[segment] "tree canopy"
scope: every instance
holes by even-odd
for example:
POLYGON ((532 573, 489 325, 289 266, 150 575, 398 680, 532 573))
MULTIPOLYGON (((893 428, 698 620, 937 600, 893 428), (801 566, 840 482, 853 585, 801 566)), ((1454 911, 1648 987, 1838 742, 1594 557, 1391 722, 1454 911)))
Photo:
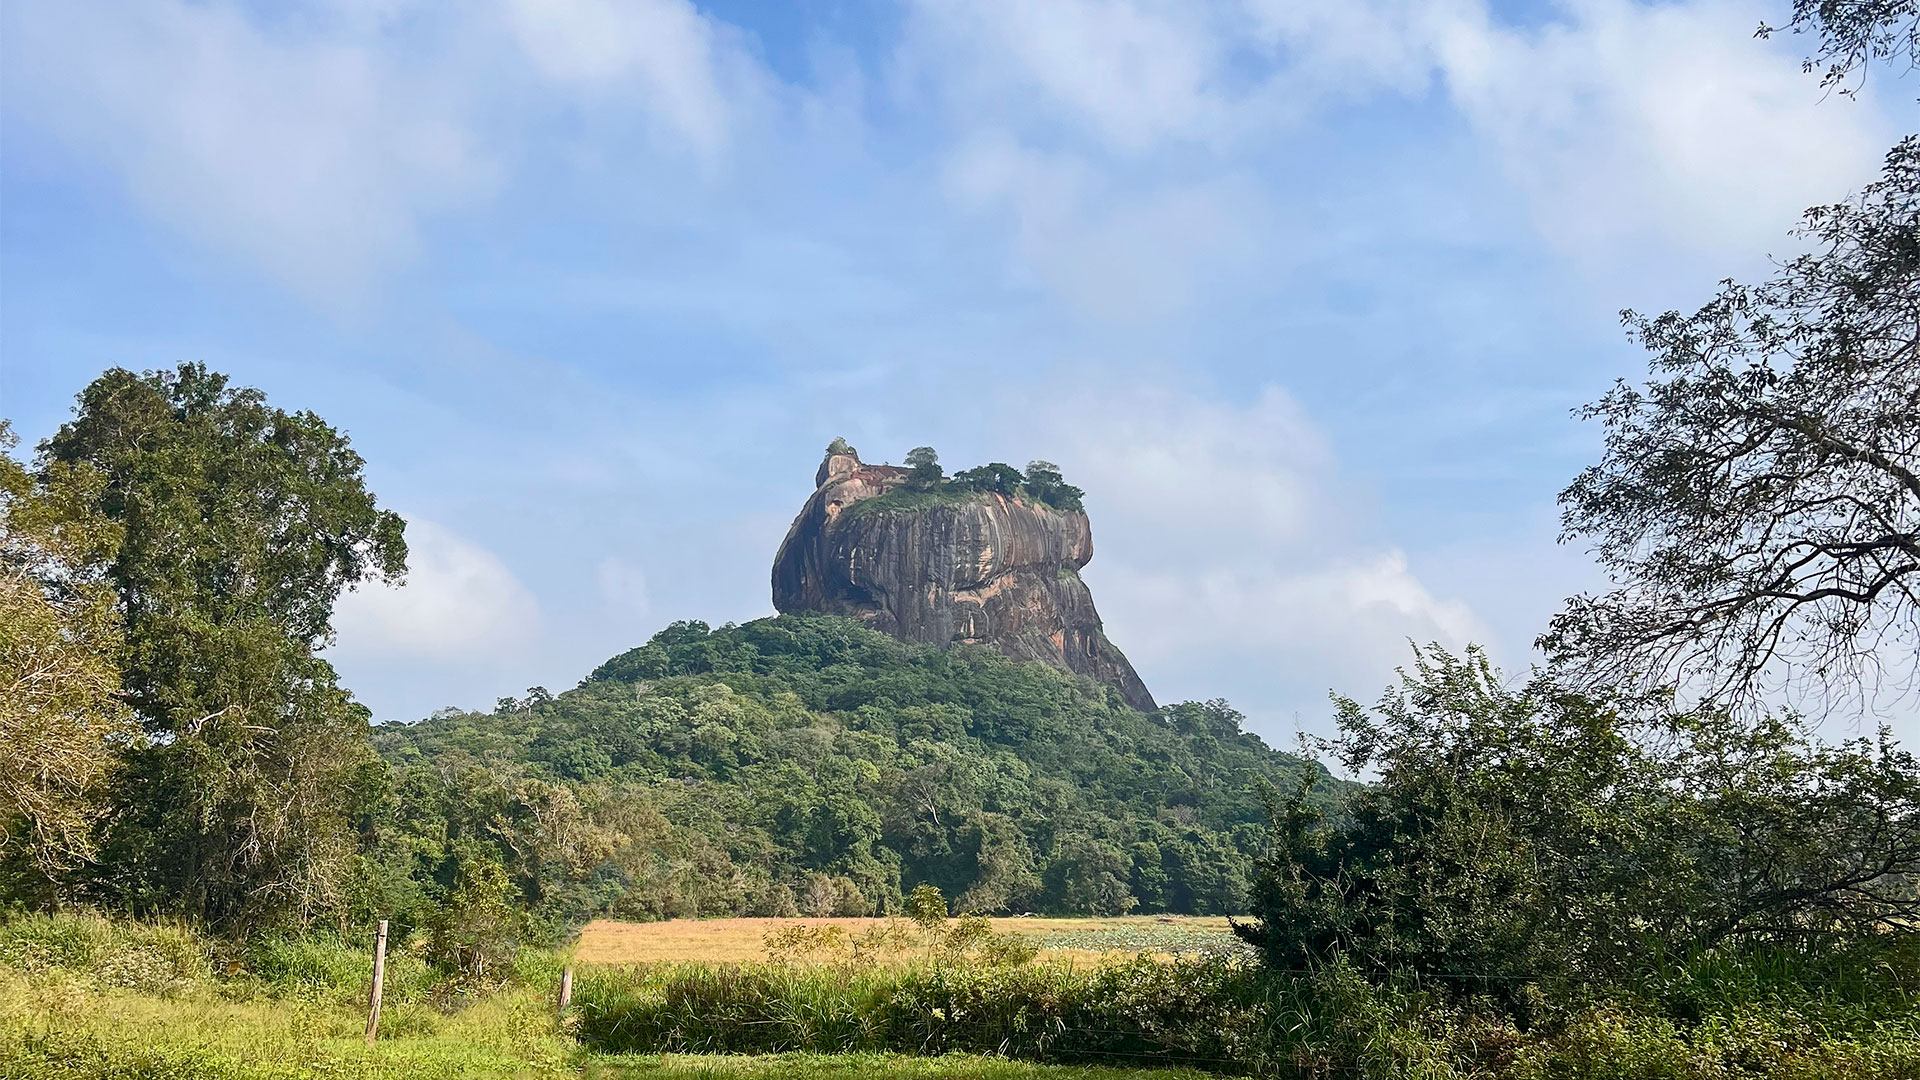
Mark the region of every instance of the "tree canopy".
POLYGON ((371 577, 397 579, 405 570, 406 547, 400 517, 377 508, 347 438, 311 413, 274 409, 259 390, 231 387, 226 377, 191 363, 163 372, 107 371, 81 392, 75 416, 41 446, 39 479, 50 486, 68 469, 99 477, 83 510, 113 524, 119 541, 103 571, 126 628, 120 675, 125 695, 149 737, 126 754, 93 891, 115 903, 222 919, 253 918, 278 910, 311 910, 334 895, 352 843, 346 820, 358 770, 371 762, 365 715, 314 651, 331 638, 331 609, 341 590, 371 577))
POLYGON ((1307 801, 1304 787, 1278 809, 1273 837, 1254 888, 1256 924, 1241 929, 1277 966, 1295 968, 1343 957, 1375 973, 1414 972, 1470 992, 1506 995, 1529 983, 1587 979, 1629 981, 1638 964, 1725 947, 1831 952, 1910 939, 1920 925, 1920 765, 1885 734, 1828 745, 1789 720, 1738 721, 1721 712, 1654 714, 1564 690, 1546 676, 1510 688, 1480 652, 1455 657, 1436 647, 1417 653, 1414 665, 1373 709, 1338 698, 1338 736, 1321 747, 1350 769, 1377 773, 1376 782, 1350 790, 1332 813, 1307 801))
POLYGON ((119 546, 120 529, 91 508, 104 482, 100 474, 85 466, 50 468, 38 479, 7 454, 16 441, 6 421, 0 421, 0 745, 7 749, 0 757, 0 877, 10 878, 12 891, 44 897, 55 874, 71 869, 96 853, 94 827, 105 805, 104 787, 117 754, 134 734, 130 713, 121 699, 118 660, 123 640, 113 592, 103 581, 104 568, 119 546))
MULTIPOLYGON (((1920 58, 1920 0, 1793 0, 1792 17, 1784 28, 1796 34, 1812 33, 1817 41, 1816 49, 1803 65, 1808 72, 1821 71, 1821 86, 1836 86, 1875 61, 1905 62, 1910 69, 1920 58)), ((1777 30, 1763 22, 1757 36, 1768 37, 1777 30)))
POLYGON ((1653 353, 1653 381, 1641 388, 1623 382, 1583 412, 1606 426, 1605 454, 1562 493, 1565 540, 1586 540, 1620 586, 1602 595, 1575 597, 1542 639, 1549 652, 1588 686, 1681 686, 1711 699, 1747 700, 1798 678, 1810 689, 1850 689, 1864 676, 1912 676, 1920 627, 1920 138, 1907 138, 1888 154, 1884 174, 1853 200, 1808 211, 1800 233, 1815 246, 1759 286, 1727 282, 1712 301, 1693 314, 1624 315, 1633 335, 1653 353))
POLYGON ((939 462, 937 453, 932 447, 920 446, 909 451, 905 460, 910 469, 908 484, 929 489, 941 484, 945 476, 939 462))
MULTIPOLYGON (((675 623, 638 648, 608 660, 574 691, 504 703, 492 713, 445 712, 414 725, 383 725, 375 736, 406 807, 391 820, 406 836, 480 836, 506 863, 531 906, 552 924, 607 914, 635 918, 701 914, 858 914, 897 909, 915 884, 933 884, 965 911, 1118 914, 1130 911, 1229 913, 1244 909, 1246 881, 1265 818, 1260 785, 1290 784, 1311 765, 1267 747, 1224 702, 1182 704, 1142 716, 1096 685, 1038 664, 1017 664, 988 649, 903 644, 850 620, 820 616, 784 616, 713 630, 698 622, 675 623)), ((408 874, 431 881, 441 842, 395 840, 384 847, 429 852, 408 874)))
POLYGON ((1066 482, 1058 466, 1046 461, 1032 461, 1024 474, 1006 463, 994 462, 956 472, 946 478, 934 448, 925 446, 912 449, 905 458, 910 470, 905 483, 883 495, 856 503, 852 512, 862 514, 923 506, 930 500, 961 499, 978 493, 1025 499, 1066 512, 1083 511, 1083 490, 1066 482))

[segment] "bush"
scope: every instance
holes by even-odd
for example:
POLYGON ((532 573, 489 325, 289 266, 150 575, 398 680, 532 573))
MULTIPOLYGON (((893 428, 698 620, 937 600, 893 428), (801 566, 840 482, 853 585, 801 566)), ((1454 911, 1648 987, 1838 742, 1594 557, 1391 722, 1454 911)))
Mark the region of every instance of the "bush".
POLYGON ((1406 975, 1375 981, 1344 961, 1301 975, 1282 974, 1244 963, 1203 960, 1157 962, 1147 959, 1089 970, 944 963, 902 968, 682 965, 588 972, 578 985, 579 1038, 599 1051, 748 1053, 813 1052, 981 1053, 1042 1062, 1184 1065, 1217 1071, 1307 1077, 1487 1077, 1505 1080, 1738 1080, 1893 1080, 1920 1074, 1920 1014, 1904 971, 1801 993, 1833 972, 1784 969, 1776 959, 1719 959, 1667 973, 1673 983, 1725 981, 1738 988, 1694 1017, 1672 1015, 1650 1000, 1626 996, 1583 1004, 1535 999, 1534 1022, 1525 1025, 1484 997, 1457 998, 1443 986, 1406 975))
MULTIPOLYGON (((241 954, 245 971, 270 994, 318 997, 360 1001, 367 994, 372 978, 372 940, 347 941, 325 934, 302 936, 270 936, 248 943, 241 954)), ((390 1002, 422 1002, 434 999, 443 977, 414 949, 403 948, 398 937, 390 939, 384 982, 384 998, 390 1002)))
POLYGON ((1373 711, 1339 699, 1339 738, 1325 745, 1352 771, 1379 774, 1332 815, 1310 802, 1307 786, 1281 807, 1251 900, 1258 924, 1240 930, 1279 969, 1300 969, 1344 956, 1371 973, 1411 972, 1450 985, 1457 993, 1503 995, 1535 982, 1592 988, 1633 986, 1681 958, 1783 948, 1807 963, 1911 950, 1920 915, 1912 877, 1920 868, 1920 764, 1885 738, 1823 745, 1790 720, 1738 721, 1724 714, 1651 715, 1559 689, 1545 678, 1511 689, 1477 649, 1457 658, 1437 649, 1417 651, 1413 668, 1373 711))
POLYGON ((478 985, 498 985, 508 978, 528 931, 528 916, 519 904, 520 898, 503 865, 477 844, 460 845, 455 886, 428 922, 427 955, 436 965, 462 979, 478 985))
POLYGON ((581 1040, 602 1051, 769 1053, 802 1050, 821 1052, 992 1053, 1040 1061, 1156 1061, 1229 1067, 1262 1059, 1265 983, 1247 966, 1200 962, 1159 963, 1145 960, 1080 972, 1045 966, 1003 966, 947 963, 894 969, 760 965, 734 967, 689 965, 593 972, 583 978, 577 991, 581 1040))
MULTIPOLYGON (((206 938, 180 926, 118 922, 93 914, 35 914, 0 922, 0 968, 31 976, 49 973, 76 974, 100 989, 124 989, 169 996, 201 991, 232 1000, 285 997, 345 1004, 363 1001, 372 980, 372 940, 347 941, 328 933, 304 935, 274 934, 239 943, 206 938)), ((389 1003, 433 1004, 443 1007, 467 998, 476 985, 471 978, 438 970, 428 961, 424 942, 407 943, 397 936, 389 940, 384 995, 389 1003)), ((556 984, 566 956, 549 949, 522 949, 489 970, 489 988, 511 984, 544 988, 556 984)))

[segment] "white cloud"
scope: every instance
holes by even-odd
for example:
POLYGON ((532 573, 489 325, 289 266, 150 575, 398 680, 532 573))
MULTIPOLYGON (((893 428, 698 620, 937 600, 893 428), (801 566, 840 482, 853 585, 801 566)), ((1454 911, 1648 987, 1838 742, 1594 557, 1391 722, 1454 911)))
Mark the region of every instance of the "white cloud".
POLYGON ((1046 2, 963 3, 952 0, 923 0, 914 4, 907 51, 914 65, 946 82, 941 91, 966 108, 1047 106, 1070 127, 1089 127, 1110 145, 1126 151, 1143 151, 1162 139, 1191 139, 1207 135, 1219 120, 1214 81, 1220 78, 1226 41, 1203 5, 1122 0, 1050 0, 1046 2))
POLYGON ((1438 80, 1452 103, 1493 151, 1500 168, 1529 200, 1542 234, 1563 252, 1582 261, 1605 261, 1667 248, 1720 259, 1747 259, 1780 243, 1786 228, 1808 204, 1836 199, 1869 176, 1894 132, 1875 106, 1833 98, 1799 68, 1796 40, 1756 41, 1752 5, 1729 0, 1644 4, 1626 0, 1565 0, 1541 23, 1525 29, 1501 22, 1483 0, 1247 0, 1259 27, 1287 57, 1283 80, 1290 89, 1312 84, 1320 96, 1348 96, 1368 88, 1418 94, 1438 80))
MULTIPOLYGON (((420 245, 419 218, 486 193, 495 173, 443 89, 421 81, 366 40, 320 36, 299 40, 256 24, 235 7, 157 1, 108 7, 89 4, 9 3, 4 20, 7 106, 91 152, 122 176, 135 198, 156 216, 217 248, 257 263, 310 300, 352 304, 375 273, 412 257, 420 245)), ((347 9, 342 25, 375 26, 379 20, 347 9)))
POLYGON ((403 587, 366 586, 342 596, 335 610, 336 650, 353 656, 384 661, 405 658, 443 662, 473 662, 509 655, 536 636, 541 618, 534 597, 494 554, 435 524, 416 518, 408 522, 409 571, 403 587))
POLYGON ((1614 258, 1664 245, 1724 259, 1745 259, 1780 246, 1787 228, 1807 205, 1836 200, 1869 176, 1892 137, 1875 108, 1826 95, 1800 70, 1790 42, 1756 42, 1752 6, 1727 0, 1646 6, 1623 0, 1580 0, 1567 6, 1568 20, 1528 32, 1461 18, 1436 37, 1435 53, 1456 104, 1499 152, 1506 169, 1532 201, 1543 233, 1562 249, 1586 257, 1614 258))
MULTIPOLYGON (((1324 680, 1307 691, 1316 694, 1331 688, 1364 693, 1383 685, 1389 672, 1408 658, 1408 642, 1437 641, 1453 649, 1487 641, 1488 629, 1464 601, 1438 599, 1410 568, 1403 551, 1390 548, 1291 567, 1278 550, 1267 564, 1242 559, 1185 573, 1123 565, 1102 579, 1101 602, 1108 608, 1125 607, 1126 644, 1141 656, 1168 666, 1206 665, 1224 655, 1291 680, 1324 680)), ((1272 688, 1261 688, 1254 696, 1271 699, 1272 688)))
MULTIPOLYGON (((991 145, 962 152, 956 172, 990 175, 996 154, 1010 180, 1033 185, 1012 198, 1023 216, 1021 242, 1028 259, 1049 238, 1068 251, 1095 249, 1052 221, 1070 220, 1121 175, 1133 175, 1133 203, 1112 216, 1127 216, 1192 187, 1190 162, 1201 154, 1223 171, 1240 161, 1286 159, 1288 134, 1311 113, 1382 94, 1422 96, 1438 85, 1500 172, 1528 201, 1543 237, 1578 261, 1609 262, 1663 248, 1719 259, 1747 259, 1779 245, 1786 229, 1807 205, 1836 198, 1868 177, 1896 132, 1874 105, 1829 98, 1799 67, 1796 40, 1755 41, 1751 5, 1730 0, 1643 4, 1628 0, 1564 0, 1538 25, 1518 27, 1496 17, 1487 0, 1237 0, 1208 4, 1116 0, 970 5, 925 0, 915 5, 901 64, 937 89, 968 145, 980 130, 1013 132, 1019 154, 991 145)), ((1165 280, 1178 274, 1141 259, 1165 280)), ((957 184, 964 198, 981 184, 957 184)), ((1052 272, 1056 285, 1080 279, 1052 272)))
POLYGON ((1323 488, 1334 466, 1329 447, 1292 397, 1278 387, 1266 387, 1244 406, 1202 399, 1189 392, 1142 384, 1124 391, 1105 390, 1073 392, 1049 422, 1063 425, 1071 440, 1061 454, 1074 462, 1074 474, 1094 495, 1100 520, 1123 522, 1131 535, 1149 537, 1157 544, 1185 538, 1215 553, 1225 550, 1235 558, 1270 551, 1275 544, 1297 544, 1325 534, 1333 524, 1319 517, 1331 497, 1323 488))
POLYGON ((708 156, 720 150, 728 139, 729 109, 717 73, 722 51, 718 28, 685 0, 506 0, 509 21, 518 41, 540 72, 552 81, 596 93, 638 91, 642 107, 654 113, 708 156))
MULTIPOLYGON (((225 254, 258 266, 310 302, 342 312, 362 307, 385 277, 421 254, 425 221, 487 200, 539 132, 528 126, 546 100, 527 91, 550 91, 565 102, 656 120, 709 160, 727 143, 735 109, 728 96, 757 95, 762 73, 725 30, 682 0, 505 0, 461 7, 456 16, 414 0, 310 0, 270 15, 237 0, 143 0, 112 6, 29 0, 0 8, 0 78, 7 110, 103 163, 153 217, 225 254)), ((665 167, 642 156, 636 168, 665 167)))
POLYGON ((1366 695, 1384 684, 1408 655, 1407 641, 1438 641, 1456 649, 1470 642, 1490 643, 1491 631, 1466 602, 1435 594, 1400 548, 1368 533, 1362 500, 1344 489, 1330 446, 1288 393, 1270 385, 1242 404, 1209 399, 1184 389, 1145 386, 1126 391, 1066 389, 1045 395, 1047 404, 1009 421, 1024 432, 1044 431, 1065 441, 1058 458, 1070 479, 1087 489, 1097 554, 1087 573, 1108 630, 1161 698, 1224 695, 1248 707, 1267 734, 1284 734, 1279 714, 1298 709, 1308 721, 1318 720, 1329 687, 1366 695))

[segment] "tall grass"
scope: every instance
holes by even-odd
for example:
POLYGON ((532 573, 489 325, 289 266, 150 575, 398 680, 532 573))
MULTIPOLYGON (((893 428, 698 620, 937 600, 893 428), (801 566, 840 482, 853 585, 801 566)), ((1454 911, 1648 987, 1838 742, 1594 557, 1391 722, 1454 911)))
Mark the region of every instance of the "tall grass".
POLYGON ((528 951, 517 977, 505 987, 482 992, 435 971, 409 948, 390 952, 379 1045, 364 1045, 365 1001, 373 970, 369 946, 324 935, 267 937, 242 944, 211 939, 178 925, 129 923, 89 914, 25 915, 0 923, 0 1079, 70 1080, 166 1080, 203 1077, 248 1080, 273 1078, 536 1077, 571 1075, 575 1043, 559 1032, 549 997, 561 957, 528 951))
POLYGON ((1672 984, 1717 988, 1720 997, 1698 1003, 1693 1017, 1670 1015, 1643 992, 1556 1006, 1538 1001, 1526 1026, 1490 1003, 1454 1000, 1407 982, 1377 987, 1344 966, 1295 976, 1217 960, 1139 961, 1090 969, 948 965, 867 968, 680 964, 590 972, 579 985, 579 1036, 589 1047, 608 1052, 988 1054, 1040 1062, 1187 1066, 1221 1072, 1310 1077, 1495 1077, 1514 1080, 1598 1080, 1620 1076, 1685 1080, 1912 1080, 1920 1075, 1920 1018, 1904 989, 1906 973, 1800 992, 1791 980, 1816 980, 1819 973, 1782 968, 1778 958, 1758 957, 1749 965, 1720 956, 1670 974, 1672 984))
POLYGON ((95 915, 48 915, 32 914, 0 922, 0 966, 28 974, 53 971, 86 972, 102 985, 167 994, 205 983, 214 975, 213 963, 207 944, 191 931, 179 925, 123 923, 95 915))

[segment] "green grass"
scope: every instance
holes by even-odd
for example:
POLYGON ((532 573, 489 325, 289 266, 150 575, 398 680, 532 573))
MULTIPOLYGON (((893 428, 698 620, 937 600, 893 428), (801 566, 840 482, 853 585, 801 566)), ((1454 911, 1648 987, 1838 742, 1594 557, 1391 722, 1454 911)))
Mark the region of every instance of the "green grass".
POLYGON ((381 1038, 372 1049, 363 1044, 363 1012, 332 1002, 266 999, 237 1002, 206 995, 166 998, 126 991, 103 991, 56 980, 25 981, 11 977, 0 980, 0 1078, 7 1080, 388 1080, 419 1077, 625 1080, 629 1078, 800 1078, 909 1077, 923 1080, 1176 1080, 1197 1075, 1182 1071, 1048 1066, 977 1055, 926 1057, 878 1054, 735 1056, 701 1055, 602 1055, 583 1049, 557 1027, 545 996, 522 989, 493 994, 447 1016, 431 1006, 403 1005, 384 1012, 381 1038))
POLYGON ((404 946, 395 950, 378 1044, 364 1045, 365 947, 319 937, 224 944, 179 927, 131 925, 83 915, 0 922, 0 1080, 396 1080, 417 1077, 614 1080, 625 1078, 896 1077, 965 1080, 1142 1080, 1197 1076, 1172 1064, 1293 1077, 1449 1080, 1910 1080, 1920 1076, 1920 964, 1892 951, 1813 962, 1782 955, 1714 956, 1671 965, 1631 993, 1560 1006, 1539 1002, 1527 1026, 1481 1003, 1444 1000, 1410 985, 1375 986, 1342 967, 1293 978, 1218 959, 1089 967, 939 965, 893 968, 681 964, 580 972, 574 1017, 558 1021, 550 1000, 563 954, 526 952, 508 985, 479 991, 441 977, 404 946))
POLYGON ((740 1057, 602 1054, 585 1047, 554 1015, 551 995, 566 956, 552 951, 524 950, 507 985, 480 991, 449 981, 404 946, 390 953, 380 1036, 372 1048, 364 1044, 365 1001, 372 963, 365 946, 320 936, 268 938, 237 946, 202 937, 181 926, 128 924, 92 915, 34 916, 0 921, 0 1080, 398 1080, 419 1077, 618 1080, 625 1077, 965 1077, 986 1080, 1145 1080, 1185 1075, 1176 1072, 1052 1067, 979 1056, 916 1058, 873 1054, 740 1057))
POLYGON ((0 983, 0 1077, 57 1080, 139 1080, 201 1076, 241 1080, 322 1077, 332 1080, 414 1077, 558 1077, 578 1074, 571 1066, 572 1044, 558 1029, 543 998, 523 991, 494 994, 447 1015, 434 1005, 401 1002, 384 1009, 380 1041, 371 1049, 364 1044, 365 1012, 334 1000, 265 997, 238 1001, 207 992, 167 997, 81 985, 76 979, 44 978, 28 981, 12 978, 0 983))
POLYGON ((870 498, 860 500, 848 505, 841 515, 844 520, 880 513, 916 511, 940 505, 954 505, 976 501, 984 501, 990 497, 985 493, 969 489, 947 487, 919 489, 902 485, 870 498))

